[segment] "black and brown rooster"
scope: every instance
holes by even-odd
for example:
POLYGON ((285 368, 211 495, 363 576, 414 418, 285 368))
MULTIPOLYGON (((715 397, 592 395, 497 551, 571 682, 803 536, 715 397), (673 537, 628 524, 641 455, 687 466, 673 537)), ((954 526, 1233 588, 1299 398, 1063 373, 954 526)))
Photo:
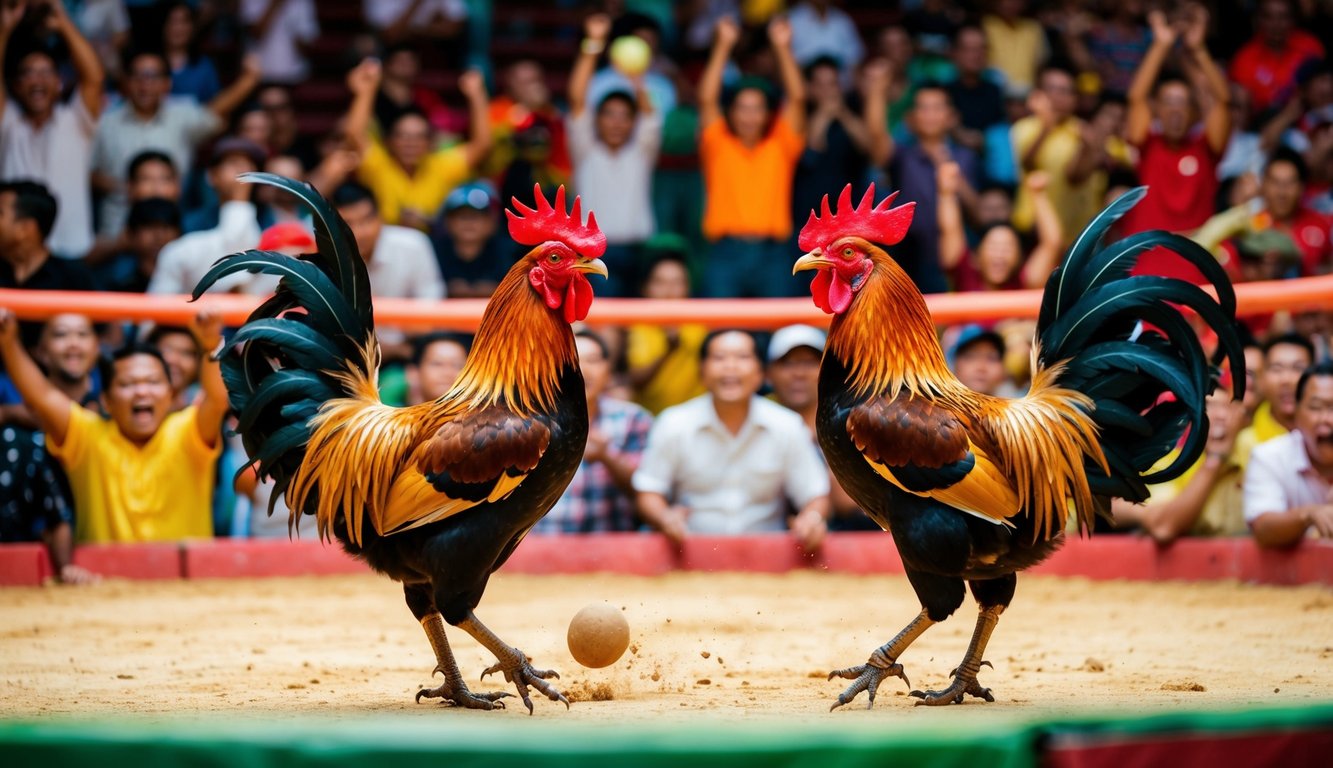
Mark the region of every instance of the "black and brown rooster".
POLYGON ((531 712, 530 686, 555 701, 569 701, 547 681, 559 675, 532 667, 524 653, 502 641, 473 614, 490 578, 567 487, 583 455, 588 428, 585 393, 570 324, 587 316, 593 296, 586 274, 607 274, 600 258, 606 242, 591 213, 584 225, 577 197, 568 213, 562 187, 551 205, 536 188, 536 209, 513 202, 518 214, 508 210, 510 232, 517 242, 535 247, 511 268, 486 307, 469 359, 452 389, 437 401, 399 409, 381 403, 376 383, 380 354, 374 331, 368 274, 351 233, 336 212, 309 186, 268 174, 247 174, 246 179, 279 187, 301 198, 313 213, 319 252, 300 259, 254 250, 222 258, 194 289, 196 298, 222 277, 242 270, 282 276, 277 292, 251 315, 224 353, 222 368, 245 447, 261 475, 275 479, 275 497, 284 492, 294 528, 303 513, 314 516, 321 538, 336 538, 348 552, 403 584, 407 605, 424 627, 445 682, 416 694, 476 710, 503 707, 504 692, 473 693, 464 683, 446 638, 445 623, 461 628, 494 654, 498 662, 483 673, 502 672, 531 712))
MULTIPOLYGON (((848 703, 865 690, 871 704, 885 676, 906 677, 898 658, 924 631, 961 607, 967 583, 981 608, 972 641, 949 686, 939 691, 911 691, 926 704, 960 703, 966 694, 994 701, 977 679, 989 637, 1014 594, 1017 572, 1040 562, 1061 546, 1068 515, 1074 514, 1084 531, 1113 496, 1141 503, 1148 495, 1146 484, 1176 477, 1200 457, 1208 431, 1204 403, 1216 379, 1198 337, 1181 309, 1191 311, 1215 332, 1233 370, 1242 370, 1241 347, 1234 330, 1235 295, 1222 269, 1206 251, 1183 237, 1154 230, 1104 245, 1105 231, 1146 193, 1140 188, 1119 198, 1088 225, 1045 285, 1033 351, 1033 382, 1023 399, 996 398, 968 390, 949 370, 924 299, 908 276, 877 243, 888 247, 901 240, 912 219, 913 205, 891 207, 893 196, 875 205, 873 187, 855 208, 848 187, 833 214, 826 196, 819 216, 813 211, 798 240, 804 251, 794 270, 819 270, 810 287, 816 304, 834 317, 820 373, 817 436, 837 480, 873 519, 892 534, 910 581, 923 606, 920 614, 862 665, 829 674, 853 681, 832 707, 848 703), (1171 251, 1198 267, 1216 289, 1217 299, 1189 282, 1153 276, 1129 276, 1138 256, 1155 247, 1171 251), (1180 453, 1162 469, 1152 469, 1177 446, 1180 453)), ((1236 399, 1242 395, 1244 377, 1236 376, 1236 399)))

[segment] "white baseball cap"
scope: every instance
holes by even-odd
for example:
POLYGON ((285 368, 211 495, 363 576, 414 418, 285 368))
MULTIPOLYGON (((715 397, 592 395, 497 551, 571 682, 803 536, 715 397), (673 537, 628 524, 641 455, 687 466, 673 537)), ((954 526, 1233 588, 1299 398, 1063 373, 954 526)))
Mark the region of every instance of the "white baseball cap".
POLYGON ((768 345, 767 358, 769 363, 777 361, 795 349, 802 346, 809 347, 822 353, 826 339, 825 332, 813 326, 797 324, 784 327, 776 331, 772 336, 768 345))

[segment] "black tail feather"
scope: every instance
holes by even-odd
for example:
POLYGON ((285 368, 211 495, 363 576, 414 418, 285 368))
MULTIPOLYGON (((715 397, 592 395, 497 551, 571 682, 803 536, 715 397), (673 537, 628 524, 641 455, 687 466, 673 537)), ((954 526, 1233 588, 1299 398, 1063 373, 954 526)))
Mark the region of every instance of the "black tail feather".
POLYGON ((302 460, 311 433, 309 422, 327 400, 353 394, 336 372, 354 370, 371 377, 378 354, 365 355, 364 345, 374 343, 373 311, 367 271, 348 226, 310 185, 266 173, 242 174, 242 180, 279 187, 301 199, 314 215, 317 252, 298 259, 274 252, 248 251, 223 257, 206 274, 193 291, 196 300, 222 277, 242 271, 280 276, 275 295, 262 303, 233 337, 220 362, 231 405, 238 415, 237 430, 252 461, 244 470, 256 465, 261 475, 275 479, 273 502, 285 491, 302 460))
MULTIPOLYGON (((1244 370, 1241 343, 1235 329, 1235 293, 1224 271, 1208 251, 1178 235, 1157 231, 1139 233, 1104 246, 1104 236, 1114 222, 1144 197, 1147 188, 1138 188, 1120 197, 1090 223, 1047 283, 1038 320, 1037 335, 1043 367, 1062 361, 1067 365, 1059 384, 1091 397, 1110 473, 1088 464, 1088 477, 1095 493, 1138 501, 1148 498, 1147 484, 1173 479, 1195 463, 1205 447, 1208 426, 1204 402, 1218 379, 1184 310, 1192 312, 1218 336, 1219 349, 1235 371, 1244 370), (1217 298, 1187 281, 1154 276, 1130 276, 1141 255, 1157 247, 1170 251, 1201 271, 1217 298), (1153 470, 1177 445, 1180 453, 1164 468, 1153 470)), ((1243 396, 1244 376, 1233 377, 1235 398, 1243 396)))

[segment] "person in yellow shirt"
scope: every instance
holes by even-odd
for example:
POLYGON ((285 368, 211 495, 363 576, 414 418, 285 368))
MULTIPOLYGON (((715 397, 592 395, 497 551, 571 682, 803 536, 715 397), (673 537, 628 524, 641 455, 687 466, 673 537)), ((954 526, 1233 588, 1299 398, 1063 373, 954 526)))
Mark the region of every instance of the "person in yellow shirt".
MULTIPOLYGON (((172 414, 172 387, 166 364, 155 348, 136 344, 120 350, 102 366, 103 402, 110 419, 77 404, 48 380, 20 344, 16 317, 8 309, 0 309, 0 358, 45 436, 48 450, 65 468, 75 499, 75 537, 80 543, 165 541, 212 537, 211 506, 215 462, 221 450, 221 426, 228 401, 217 362, 206 356, 200 367, 201 396, 195 404, 172 414)), ((221 343, 221 317, 206 310, 198 315, 190 327, 203 350, 217 350, 221 343)))
MULTIPOLYGON (((705 390, 700 379, 700 357, 704 340, 708 334, 708 328, 700 324, 686 324, 679 326, 663 326, 659 324, 636 324, 628 329, 626 347, 629 380, 636 393, 636 401, 654 414, 702 394, 705 390)), ((690 282, 684 255, 685 244, 682 240, 678 250, 664 250, 650 265, 642 289, 643 298, 669 300, 689 299, 690 282)))
POLYGON ((430 123, 420 111, 406 110, 389 125, 380 126, 383 142, 371 137, 370 126, 381 75, 379 61, 366 59, 348 74, 347 83, 354 99, 346 117, 345 132, 362 156, 358 174, 360 180, 373 191, 384 222, 428 231, 447 197, 455 187, 472 178, 491 148, 491 128, 487 113, 488 99, 484 78, 479 71, 470 70, 460 76, 458 86, 467 100, 470 120, 470 138, 464 144, 434 149, 430 123))
POLYGON ((1255 445, 1287 433, 1295 426, 1296 390, 1302 372, 1315 362, 1314 348, 1310 340, 1294 332, 1269 339, 1263 346, 1264 360, 1263 367, 1257 378, 1257 385, 1265 400, 1257 408, 1253 417, 1252 426, 1255 445))
MULTIPOLYGON (((1168 544, 1184 535, 1211 536, 1233 536, 1246 534, 1248 530, 1243 514, 1243 493, 1242 484, 1248 454, 1241 450, 1238 439, 1245 417, 1243 403, 1231 399, 1228 383, 1218 388, 1208 397, 1206 406, 1210 430, 1203 456, 1180 476, 1172 480, 1150 486, 1151 497, 1141 505, 1118 499, 1112 501, 1112 511, 1116 528, 1138 528, 1162 545, 1168 544)), ((1165 468, 1178 454, 1172 451, 1155 469, 1165 468)))
POLYGON ((1044 171, 1049 179, 1047 194, 1055 206, 1067 242, 1072 240, 1102 207, 1102 200, 1089 177, 1075 183, 1069 176, 1070 167, 1079 156, 1084 145, 1085 124, 1074 113, 1077 103, 1074 73, 1059 65, 1051 64, 1042 68, 1036 89, 1029 95, 1028 104, 1033 114, 1014 123, 1011 129, 1011 137, 1023 177, 1018 189, 1013 216, 1013 225, 1024 233, 1033 230, 1035 217, 1032 195, 1026 184, 1027 177, 1033 172, 1044 171))

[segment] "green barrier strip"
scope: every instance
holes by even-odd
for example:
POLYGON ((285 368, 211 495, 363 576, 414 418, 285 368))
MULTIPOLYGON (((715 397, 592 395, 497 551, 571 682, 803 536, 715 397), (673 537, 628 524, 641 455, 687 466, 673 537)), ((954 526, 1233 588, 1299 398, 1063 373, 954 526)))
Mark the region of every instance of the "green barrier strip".
POLYGON ((683 721, 652 726, 553 722, 481 722, 478 718, 442 712, 440 719, 362 718, 322 721, 281 716, 290 722, 219 722, 57 721, 0 723, 0 755, 5 765, 50 768, 153 768, 213 766, 344 768, 365 765, 405 765, 415 758, 436 761, 447 758, 447 766, 494 766, 517 760, 539 760, 543 766, 630 765, 656 767, 689 763, 692 768, 769 768, 773 766, 880 766, 901 761, 915 766, 1035 768, 1043 745, 1064 735, 1103 736, 1124 742, 1182 733, 1198 736, 1256 733, 1326 732, 1333 727, 1333 704, 1300 709, 1266 709, 1236 712, 1196 712, 1128 718, 1088 718, 1024 723, 960 719, 958 728, 935 724, 915 729, 906 721, 839 723, 807 719, 792 722, 738 723, 683 721))

